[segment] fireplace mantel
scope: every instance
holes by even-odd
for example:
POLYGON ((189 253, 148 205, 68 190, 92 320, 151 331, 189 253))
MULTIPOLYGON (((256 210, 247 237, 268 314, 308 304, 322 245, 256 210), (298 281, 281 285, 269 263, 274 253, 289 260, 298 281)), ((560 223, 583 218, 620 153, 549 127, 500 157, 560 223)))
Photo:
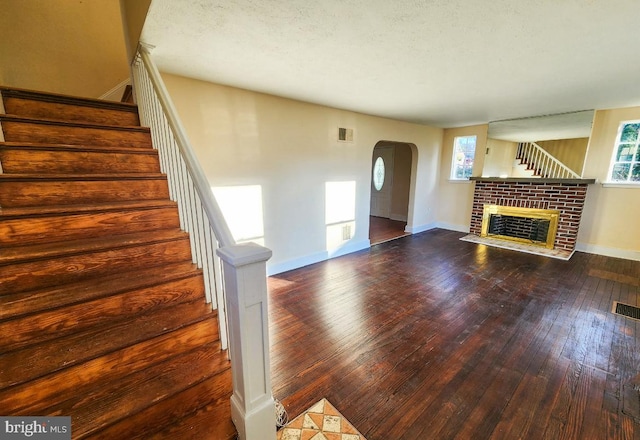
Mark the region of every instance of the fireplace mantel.
POLYGON ((541 178, 513 178, 509 177, 505 178, 495 177, 473 177, 473 176, 468 179, 473 181, 492 182, 519 183, 535 183, 578 184, 594 184, 597 179, 563 179, 541 178))

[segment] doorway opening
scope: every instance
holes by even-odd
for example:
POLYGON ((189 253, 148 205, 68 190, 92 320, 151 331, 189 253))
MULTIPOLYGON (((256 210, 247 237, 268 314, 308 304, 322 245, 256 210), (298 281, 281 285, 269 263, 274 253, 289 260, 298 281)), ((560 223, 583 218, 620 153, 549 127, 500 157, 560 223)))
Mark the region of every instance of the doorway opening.
POLYGON ((411 144, 398 142, 379 141, 374 148, 372 158, 369 240, 371 245, 377 244, 410 234, 405 231, 408 219, 413 154, 411 144))

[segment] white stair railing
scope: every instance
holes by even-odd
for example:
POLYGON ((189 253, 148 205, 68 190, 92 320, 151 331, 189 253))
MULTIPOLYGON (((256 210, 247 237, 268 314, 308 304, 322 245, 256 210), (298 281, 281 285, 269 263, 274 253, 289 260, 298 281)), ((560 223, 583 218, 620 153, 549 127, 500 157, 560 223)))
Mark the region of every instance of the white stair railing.
POLYGON ((581 176, 576 173, 554 157, 541 147, 534 142, 523 142, 518 144, 518 146, 516 158, 533 170, 538 175, 543 178, 570 179, 579 179, 581 176))
POLYGON ((218 313, 222 349, 229 349, 232 370, 233 392, 231 399, 231 415, 241 440, 276 440, 275 402, 271 391, 266 272, 266 261, 272 256, 269 249, 253 244, 237 245, 232 236, 203 171, 187 138, 160 74, 151 57, 148 46, 141 43, 132 65, 135 95, 142 124, 150 127, 154 149, 158 150, 162 172, 167 174, 171 199, 177 202, 182 229, 189 232, 193 262, 204 271, 206 299, 218 313))

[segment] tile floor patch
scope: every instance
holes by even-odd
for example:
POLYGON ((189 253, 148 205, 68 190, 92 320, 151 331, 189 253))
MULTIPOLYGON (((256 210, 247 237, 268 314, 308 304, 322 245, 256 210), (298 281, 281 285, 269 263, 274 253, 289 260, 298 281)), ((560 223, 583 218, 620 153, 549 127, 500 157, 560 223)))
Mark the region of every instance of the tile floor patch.
POLYGON ((320 413, 324 413, 324 405, 325 399, 322 399, 311 407, 305 412, 320 413))
POLYGON ((322 430, 330 432, 341 432, 341 417, 332 415, 324 415, 323 419, 322 430))
POLYGON ((301 430, 299 429, 290 429, 286 428, 280 431, 282 433, 278 438, 282 440, 301 440, 301 430))
POLYGON ((308 413, 304 415, 303 420, 303 428, 307 428, 319 430, 321 425, 318 421, 314 420, 315 416, 317 417, 317 414, 310 414, 308 413))
POLYGON ((277 440, 366 440, 366 439, 333 405, 323 398, 284 427, 277 432, 277 440))

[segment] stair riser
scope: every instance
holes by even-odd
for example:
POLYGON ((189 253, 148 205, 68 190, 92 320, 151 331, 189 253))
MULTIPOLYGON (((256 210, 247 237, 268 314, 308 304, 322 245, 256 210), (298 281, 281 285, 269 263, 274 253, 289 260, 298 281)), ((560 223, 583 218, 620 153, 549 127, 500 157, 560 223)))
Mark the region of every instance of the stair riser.
POLYGON ((201 346, 214 342, 210 336, 216 333, 216 320, 207 320, 104 356, 21 385, 0 391, 0 408, 6 409, 3 415, 23 415, 43 413, 58 404, 70 399, 82 400, 91 395, 92 388, 99 389, 98 383, 116 383, 136 371, 140 371, 178 355, 184 354, 201 346))
MULTIPOLYGON (((118 386, 96 390, 92 395, 101 400, 101 405, 78 405, 77 398, 72 402, 66 402, 54 408, 62 414, 73 414, 73 419, 83 427, 73 431, 74 438, 80 439, 90 438, 91 433, 103 438, 98 431, 105 426, 109 426, 113 418, 118 418, 125 424, 131 416, 148 407, 148 396, 157 394, 161 391, 163 396, 172 396, 206 379, 218 385, 216 389, 211 385, 212 392, 203 403, 202 399, 190 403, 194 411, 199 408, 196 403, 203 405, 220 400, 219 405, 228 405, 231 394, 231 369, 229 368, 212 377, 210 365, 216 361, 220 348, 218 344, 210 344, 159 365, 154 366, 145 372, 140 372, 124 378, 118 386), (161 376, 164 386, 159 390, 150 377, 161 376)), ((211 419, 209 434, 216 428, 220 421, 211 419)), ((133 437, 127 433, 121 437, 105 437, 112 439, 125 439, 129 440, 133 437)), ((205 435, 188 438, 205 439, 205 435)), ((148 430, 141 438, 149 438, 148 430)), ((165 438, 186 438, 173 435, 165 438)), ((137 426, 129 424, 131 430, 135 430, 137 426)), ((219 438, 216 431, 214 438, 219 438)), ((163 425, 155 425, 155 429, 163 425)))
POLYGON ((90 146, 94 145, 105 146, 124 146, 138 148, 151 148, 151 138, 149 132, 143 129, 130 130, 126 129, 114 129, 106 128, 51 124, 26 121, 0 120, 6 142, 25 142, 53 144, 83 145, 90 146))
POLYGON ((33 244, 83 239, 165 229, 180 228, 178 213, 176 208, 159 208, 130 211, 106 212, 101 213, 22 218, 7 220, 0 220, 0 247, 7 246, 21 246, 33 244))
MULTIPOLYGON (((204 301, 204 288, 202 277, 193 277, 145 289, 141 289, 103 298, 97 300, 20 318, 10 321, 0 322, 0 334, 6 335, 0 341, 0 352, 6 352, 27 346, 43 342, 87 329, 93 326, 105 325, 119 320, 134 319, 141 314, 182 303, 200 299, 204 301)), ((55 308, 57 304, 51 303, 51 309, 55 308)))
POLYGON ((45 311, 49 309, 49 304, 54 303, 60 306, 70 305, 92 300, 123 292, 136 290, 150 286, 154 286, 192 276, 199 273, 191 261, 187 261, 174 265, 164 265, 161 272, 156 266, 136 271, 136 277, 123 276, 120 271, 100 279, 98 283, 90 279, 76 283, 60 285, 37 292, 28 291, 11 295, 4 295, 1 299, 3 306, 0 310, 0 319, 7 319, 45 311))
MULTIPOLYGON (((128 418, 106 428, 89 437, 92 440, 108 440, 124 438, 132 440, 148 439, 151 433, 157 432, 160 427, 167 426, 174 426, 185 417, 196 412, 200 408, 211 403, 213 399, 217 401, 222 401, 220 406, 230 412, 228 403, 232 393, 231 380, 231 370, 229 369, 188 389, 181 393, 158 403, 158 407, 153 407, 135 414, 131 414, 128 418)), ((220 415, 217 420, 222 428, 218 434, 218 438, 223 439, 237 438, 232 434, 223 437, 223 432, 235 431, 230 421, 230 415, 220 415)), ((169 438, 176 438, 175 434, 169 438)))
POLYGON ((139 125, 139 120, 137 114, 133 109, 127 110, 123 110, 96 108, 84 105, 77 105, 44 101, 33 99, 5 96, 4 101, 5 113, 19 116, 37 118, 80 122, 122 126, 135 126, 139 125))
POLYGON ((105 203, 123 201, 152 200, 169 198, 167 182, 163 177, 158 179, 122 180, 70 181, 8 181, 0 182, 0 207, 6 208, 29 207, 48 205, 64 205, 98 203, 105 203))
POLYGON ((40 261, 23 262, 2 267, 3 281, 0 285, 0 295, 15 293, 44 288, 120 272, 134 271, 150 267, 191 260, 190 244, 188 238, 164 242, 82 254, 40 261))
POLYGON ((131 173, 161 173, 157 154, 154 150, 140 154, 130 153, 65 151, 60 149, 54 150, 40 150, 20 148, 6 148, 0 147, 0 161, 4 173, 9 174, 71 174, 75 173, 84 174, 131 173))

